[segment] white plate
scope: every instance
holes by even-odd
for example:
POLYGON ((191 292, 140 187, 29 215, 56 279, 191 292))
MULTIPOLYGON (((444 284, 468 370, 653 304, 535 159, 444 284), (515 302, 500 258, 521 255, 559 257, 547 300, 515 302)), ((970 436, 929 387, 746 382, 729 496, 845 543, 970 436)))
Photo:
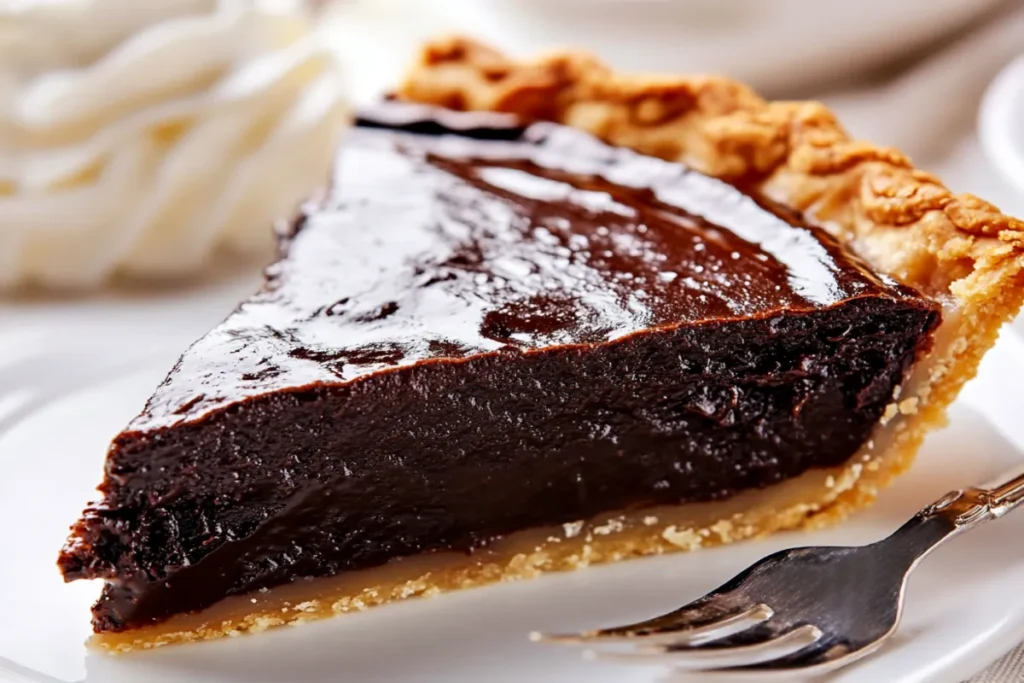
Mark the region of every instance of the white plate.
POLYGON ((979 137, 986 155, 1007 182, 1016 188, 1018 192, 1024 193, 1024 54, 1004 69, 990 85, 983 100, 979 117, 979 137))
POLYGON ((530 52, 554 46, 570 45, 592 49, 620 69, 679 73, 696 71, 728 74, 764 90, 792 89, 813 84, 825 84, 878 65, 933 41, 983 14, 1002 0, 858 0, 671 0, 432 0, 429 8, 449 21, 449 27, 483 37, 507 49, 530 52))
MULTIPOLYGON (((1024 344, 1006 334, 966 397, 953 412, 952 426, 928 441, 918 465, 870 511, 833 530, 806 535, 794 534, 691 554, 653 558, 379 608, 361 614, 214 643, 115 657, 88 652, 82 643, 89 634, 88 609, 99 588, 88 583, 62 584, 54 560, 68 528, 97 483, 107 440, 130 418, 172 361, 181 341, 169 333, 153 334, 156 347, 134 343, 134 354, 92 334, 79 336, 85 348, 69 353, 36 338, 2 349, 0 369, 0 606, 0 680, 55 682, 150 683, 188 680, 200 683, 323 683, 339 681, 550 681, 633 682, 662 680, 662 670, 585 663, 572 651, 529 644, 524 635, 532 629, 560 631, 631 620, 656 613, 696 597, 768 552, 790 545, 810 543, 845 544, 869 542, 890 532, 920 507, 952 488, 979 482, 1019 462, 1024 444, 1024 424, 1018 417, 1024 391, 1024 344)), ((1024 637, 1024 603, 1018 598, 1024 581, 1024 555, 1017 540, 1024 536, 1024 516, 1014 515, 953 541, 925 562, 911 582, 905 621, 893 643, 876 656, 835 678, 844 683, 954 683, 978 670, 1024 637)))
POLYGON ((457 32, 474 36, 521 57, 554 47, 569 46, 591 50, 621 70, 669 73, 702 72, 724 73, 768 93, 782 94, 815 85, 834 85, 836 81, 881 65, 933 41, 978 18, 1003 0, 813 0, 524 0, 344 0, 331 6, 330 39, 347 64, 357 65, 346 77, 358 101, 371 101, 399 82, 420 44, 434 36, 457 32))

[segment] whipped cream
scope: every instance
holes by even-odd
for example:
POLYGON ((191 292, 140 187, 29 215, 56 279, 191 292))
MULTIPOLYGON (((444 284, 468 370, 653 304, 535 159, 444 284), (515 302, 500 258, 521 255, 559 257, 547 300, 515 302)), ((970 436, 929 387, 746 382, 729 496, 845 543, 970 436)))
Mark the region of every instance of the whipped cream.
POLYGON ((217 250, 262 251, 271 243, 271 222, 291 215, 300 201, 327 179, 336 140, 348 119, 336 55, 313 29, 300 3, 242 0, 17 0, 0 5, 0 290, 30 283, 62 288, 92 287, 118 272, 148 278, 187 275, 205 266, 217 250))

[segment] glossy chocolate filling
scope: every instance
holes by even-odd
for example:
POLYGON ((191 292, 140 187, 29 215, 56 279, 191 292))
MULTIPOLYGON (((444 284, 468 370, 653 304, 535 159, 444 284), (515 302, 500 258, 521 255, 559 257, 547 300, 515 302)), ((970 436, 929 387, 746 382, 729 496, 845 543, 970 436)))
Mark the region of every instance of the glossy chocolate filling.
POLYGON ((282 260, 268 269, 266 287, 184 355, 141 414, 115 441, 108 456, 103 502, 87 510, 59 562, 66 577, 109 579, 93 614, 97 631, 122 631, 210 605, 228 595, 377 565, 424 551, 471 550, 517 530, 572 521, 611 510, 717 499, 847 461, 862 446, 940 319, 937 305, 869 269, 828 235, 780 207, 686 168, 605 145, 577 131, 552 125, 517 128, 495 118, 387 104, 350 133, 341 153, 331 191, 310 205, 282 241, 282 260))

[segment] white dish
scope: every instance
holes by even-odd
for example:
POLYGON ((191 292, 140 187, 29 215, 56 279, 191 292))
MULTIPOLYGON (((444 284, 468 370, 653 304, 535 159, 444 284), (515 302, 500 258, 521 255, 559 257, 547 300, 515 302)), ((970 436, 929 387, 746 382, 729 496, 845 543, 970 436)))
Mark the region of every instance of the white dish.
POLYGON ((986 156, 1007 182, 1019 192, 1024 194, 1024 54, 1008 65, 996 78, 989 87, 982 103, 979 118, 979 137, 986 156))
POLYGON ((702 71, 727 74, 769 91, 826 83, 883 63, 949 33, 987 11, 1000 0, 863 0, 854 3, 847 0, 564 0, 433 0, 430 11, 444 18, 450 26, 477 35, 507 49, 530 52, 559 44, 590 48, 621 69, 666 72, 702 71))
POLYGON ((969 23, 1003 0, 863 0, 854 3, 847 0, 542 0, 382 0, 365 1, 351 0, 330 4, 328 32, 346 64, 359 66, 348 70, 345 78, 356 101, 369 102, 399 82, 420 44, 434 36, 454 32, 475 36, 522 58, 542 50, 568 46, 589 49, 620 69, 674 73, 701 71, 727 74, 769 94, 816 85, 834 86, 837 80, 892 59, 969 23))
MULTIPOLYGON (((88 652, 83 643, 89 634, 88 609, 99 588, 93 583, 62 584, 54 563, 59 545, 98 480, 106 442, 136 411, 187 340, 184 333, 153 327, 145 344, 135 337, 127 349, 115 337, 65 331, 59 339, 77 339, 74 351, 39 337, 0 336, 0 541, 0 605, 0 681, 150 683, 190 680, 199 683, 306 683, 334 681, 553 681, 632 682, 663 680, 664 670, 586 663, 575 652, 527 643, 524 634, 533 629, 561 631, 637 619, 696 597, 770 551, 799 543, 849 544, 872 541, 894 529, 913 512, 947 490, 986 479, 1020 461, 1024 447, 1024 427, 1018 412, 1024 401, 1024 342, 1006 334, 953 414, 952 426, 929 440, 917 466, 872 509, 838 528, 812 534, 794 534, 691 554, 660 557, 405 603, 255 636, 117 657, 88 652)), ((967 677, 1024 638, 1024 603, 1014 597, 1024 582, 1024 554, 1014 540, 1024 535, 1024 515, 1014 515, 949 543, 923 564, 910 585, 905 621, 893 643, 876 656, 834 678, 842 683, 954 683, 967 677)))

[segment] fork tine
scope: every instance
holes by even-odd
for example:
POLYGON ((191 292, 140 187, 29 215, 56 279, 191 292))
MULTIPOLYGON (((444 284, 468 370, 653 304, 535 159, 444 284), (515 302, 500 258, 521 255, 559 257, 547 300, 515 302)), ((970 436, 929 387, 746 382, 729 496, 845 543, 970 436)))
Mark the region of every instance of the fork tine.
POLYGON ((822 631, 813 625, 803 625, 759 641, 730 647, 722 647, 715 645, 674 645, 638 648, 636 652, 617 652, 589 650, 584 654, 589 658, 614 660, 648 664, 667 664, 679 669, 693 670, 734 669, 772 662, 794 655, 802 650, 815 644, 823 635, 822 631))
POLYGON ((669 613, 651 619, 628 625, 573 634, 560 634, 550 635, 534 633, 530 636, 532 640, 568 644, 585 644, 627 642, 653 645, 676 643, 704 643, 740 633, 766 621, 774 615, 772 609, 763 603, 744 608, 713 596, 709 596, 669 613))
POLYGON ((759 680, 779 680, 790 681, 795 676, 818 676, 835 670, 867 656, 879 649, 883 643, 879 641, 858 649, 851 649, 849 644, 834 637, 824 636, 814 645, 776 660, 730 669, 737 674, 749 674, 759 680))
MULTIPOLYGON (((852 654, 849 644, 834 636, 824 636, 811 646, 764 665, 776 669, 794 671, 820 666, 840 658, 845 658, 852 654)), ((874 648, 864 648, 865 652, 869 652, 874 648)))

